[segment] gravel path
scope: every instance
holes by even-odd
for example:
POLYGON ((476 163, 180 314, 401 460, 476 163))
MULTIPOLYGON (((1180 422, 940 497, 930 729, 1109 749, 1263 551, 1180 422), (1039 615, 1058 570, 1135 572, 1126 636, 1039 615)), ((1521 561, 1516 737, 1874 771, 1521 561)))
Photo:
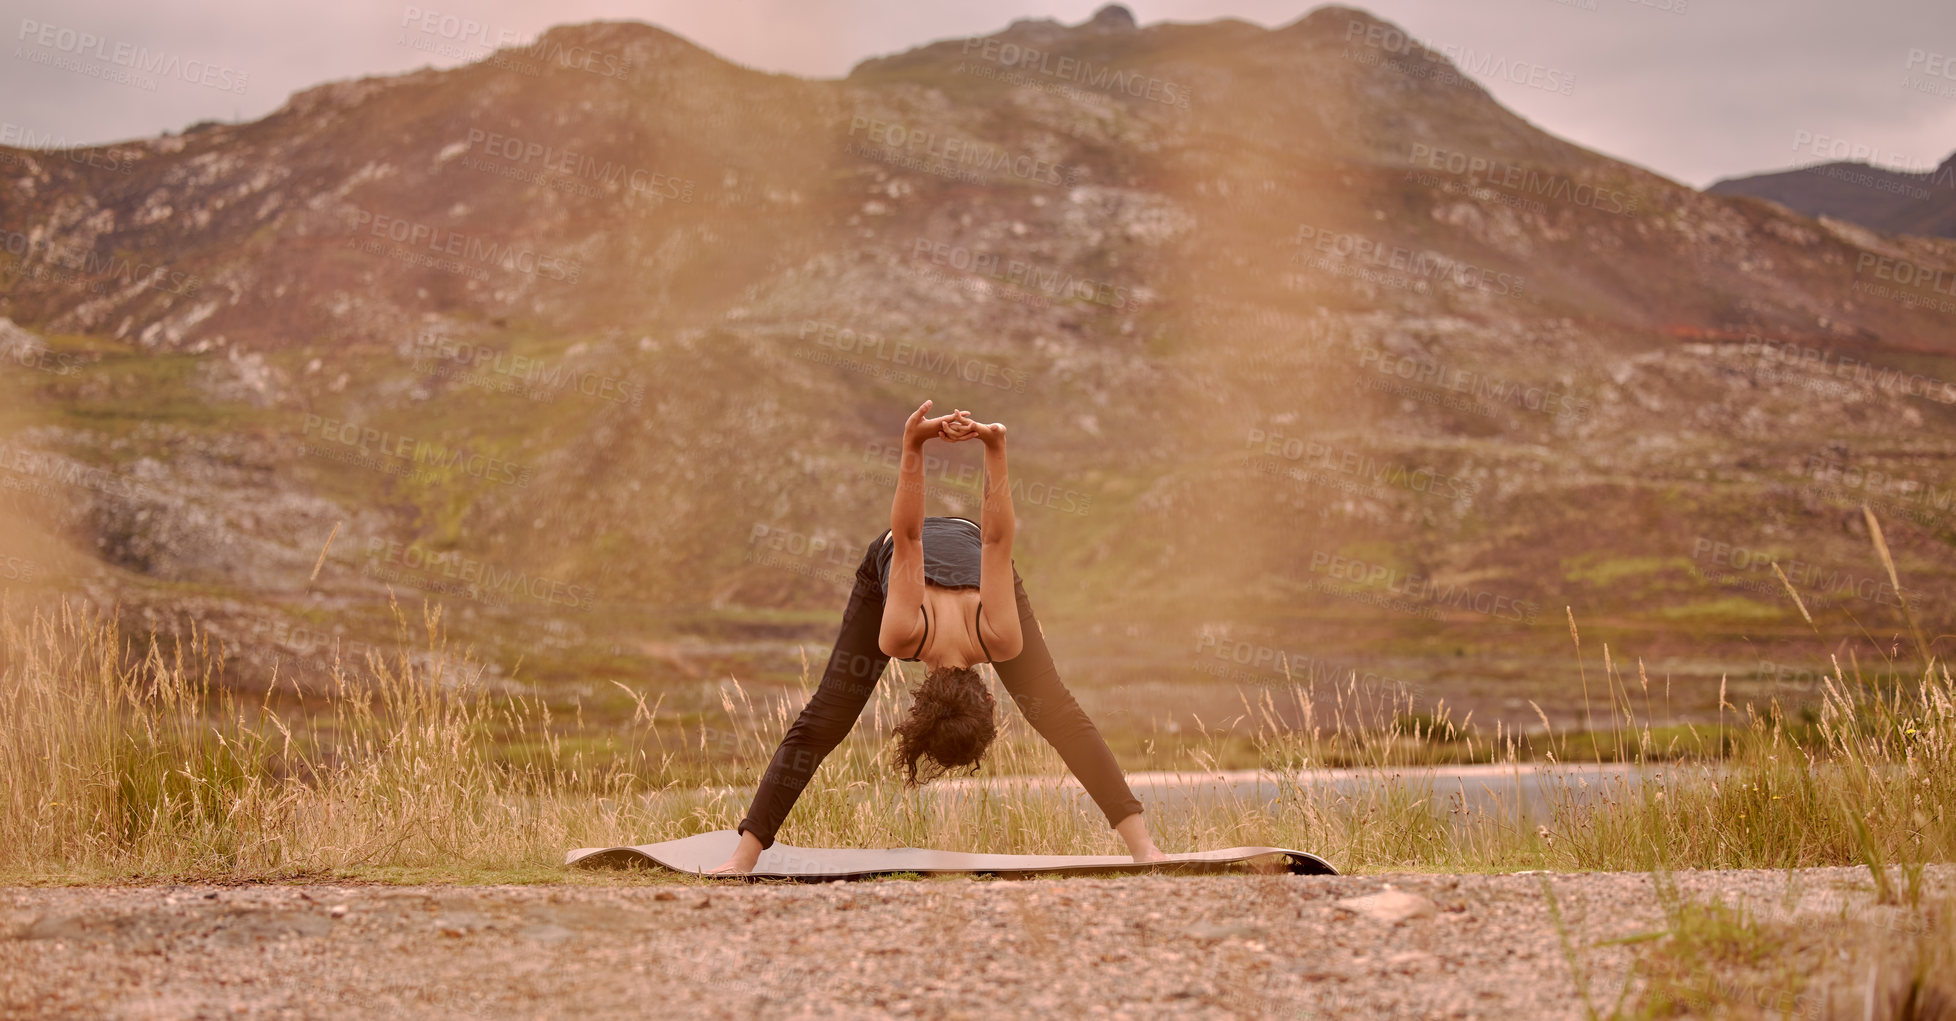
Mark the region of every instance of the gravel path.
MULTIPOLYGON (((1584 976, 1607 1011, 1644 942, 1596 944, 1661 928, 1665 920, 1649 876, 1641 874, 1306 877, 1263 875, 1002 881, 961 878, 806 885, 670 883, 533 887, 258 886, 254 887, 0 888, 0 1014, 9 1017, 458 1017, 625 1016, 1496 1018, 1581 1017, 1582 1007, 1543 888, 1545 877, 1576 942, 1584 976)), ((1678 889, 1794 916, 1833 917, 1872 890, 1866 869, 1802 871, 1791 899, 1785 871, 1680 873, 1678 889)), ((1931 878, 1947 888, 1956 870, 1938 866, 1931 878)))

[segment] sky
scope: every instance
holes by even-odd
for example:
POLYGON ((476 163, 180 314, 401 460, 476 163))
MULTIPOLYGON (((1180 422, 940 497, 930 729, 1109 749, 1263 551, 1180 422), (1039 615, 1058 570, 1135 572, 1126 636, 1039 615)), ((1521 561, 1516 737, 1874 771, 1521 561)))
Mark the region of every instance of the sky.
MULTIPOLYGON (((1370 0, 1358 4, 1436 49, 1540 69, 1535 85, 1475 73, 1497 100, 1550 133, 1698 187, 1723 178, 1847 158, 1900 169, 1932 169, 1956 148, 1956 0, 1370 0)), ((528 41, 553 24, 634 18, 660 26, 732 61, 755 68, 814 77, 839 77, 858 61, 940 39, 988 34, 1023 16, 1083 22, 1101 5, 1093 0, 717 0, 423 0, 413 4, 378 0, 267 3, 263 0, 5 0, 5 52, 0 54, 0 144, 47 146, 106 143, 176 131, 202 120, 253 120, 277 109, 292 92, 326 81, 463 63, 402 44, 423 17, 468 19, 513 42, 528 41), (139 48, 177 70, 136 82, 110 80, 139 48)), ((1293 22, 1317 5, 1276 0, 1137 0, 1126 5, 1142 24, 1236 18, 1272 29, 1293 22)))

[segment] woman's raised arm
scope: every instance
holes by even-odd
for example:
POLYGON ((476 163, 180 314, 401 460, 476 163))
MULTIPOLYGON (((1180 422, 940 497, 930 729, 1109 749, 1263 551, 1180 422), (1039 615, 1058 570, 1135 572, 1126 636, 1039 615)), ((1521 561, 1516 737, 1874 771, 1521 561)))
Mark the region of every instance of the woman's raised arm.
POLYGON ((985 447, 985 475, 981 514, 982 541, 980 595, 983 610, 979 622, 980 634, 995 663, 1016 658, 1024 647, 1012 562, 1012 549, 1016 525, 1006 458, 1006 427, 1001 423, 981 423, 972 421, 967 413, 958 412, 955 420, 944 427, 946 437, 958 440, 978 438, 985 447))
POLYGON ((922 637, 925 621, 921 607, 924 595, 924 568, 921 537, 925 509, 923 444, 930 438, 942 436, 943 423, 954 415, 925 418, 933 402, 926 400, 908 417, 903 430, 900 472, 891 510, 892 558, 879 637, 879 649, 885 654, 897 658, 907 655, 922 637))

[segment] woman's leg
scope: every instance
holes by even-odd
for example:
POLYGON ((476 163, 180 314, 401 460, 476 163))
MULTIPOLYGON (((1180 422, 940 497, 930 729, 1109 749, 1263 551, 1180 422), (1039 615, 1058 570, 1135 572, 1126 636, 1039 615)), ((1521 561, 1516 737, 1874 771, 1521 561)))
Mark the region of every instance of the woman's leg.
POLYGON ((819 765, 852 728, 874 690, 889 658, 881 652, 878 639, 884 600, 880 576, 873 559, 877 546, 873 541, 860 565, 835 644, 818 689, 782 740, 737 831, 752 833, 765 849, 773 844, 776 832, 819 765))
POLYGON ((1024 640, 1020 656, 995 664, 1000 680, 1035 730, 1057 749, 1065 763, 1102 810, 1111 828, 1143 810, 1113 755, 1096 728, 1061 681, 1035 617, 1021 580, 1014 568, 1014 582, 1024 640))

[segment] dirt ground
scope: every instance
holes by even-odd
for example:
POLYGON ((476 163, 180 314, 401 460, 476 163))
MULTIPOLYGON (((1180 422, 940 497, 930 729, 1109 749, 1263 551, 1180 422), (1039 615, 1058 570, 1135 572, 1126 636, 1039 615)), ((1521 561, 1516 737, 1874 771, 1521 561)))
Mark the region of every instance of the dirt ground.
MULTIPOLYGON (((1160 876, 1003 881, 968 878, 813 884, 677 883, 522 887, 256 886, 238 887, 0 888, 0 1015, 12 1017, 195 1018, 862 1017, 1571 1018, 1585 1015, 1580 985, 1605 1014, 1623 997, 1635 961, 1662 945, 1668 909, 1648 874, 1519 874, 1494 876, 1160 876)), ((1906 908, 1877 906, 1867 869, 1679 873, 1673 879, 1682 897, 1740 905, 1791 928, 1836 924, 1847 915, 1903 932, 1906 908)), ((1796 1016, 1820 1016, 1827 997, 1858 998, 1851 980, 1808 974, 1796 1016)), ((1956 886, 1956 866, 1931 867, 1931 885, 1956 886)), ((1634 1006, 1645 979, 1639 970, 1624 1001, 1634 1006)))

